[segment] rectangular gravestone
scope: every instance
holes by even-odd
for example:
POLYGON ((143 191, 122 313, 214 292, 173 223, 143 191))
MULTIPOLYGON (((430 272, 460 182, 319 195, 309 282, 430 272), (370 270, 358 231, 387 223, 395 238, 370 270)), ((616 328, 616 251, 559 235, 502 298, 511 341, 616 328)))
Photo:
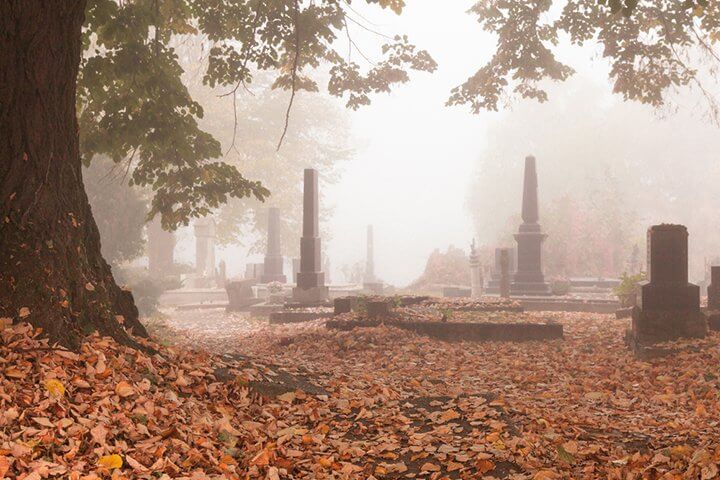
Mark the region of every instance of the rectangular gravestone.
POLYGON ((648 281, 641 283, 638 306, 633 311, 632 327, 630 338, 633 347, 638 348, 685 337, 704 337, 707 331, 706 317, 700 310, 700 295, 699 286, 688 283, 688 234, 686 226, 663 224, 653 226, 648 229, 647 238, 648 262, 648 281))
POLYGON ((708 287, 708 310, 720 310, 720 266, 711 266, 711 282, 708 287))

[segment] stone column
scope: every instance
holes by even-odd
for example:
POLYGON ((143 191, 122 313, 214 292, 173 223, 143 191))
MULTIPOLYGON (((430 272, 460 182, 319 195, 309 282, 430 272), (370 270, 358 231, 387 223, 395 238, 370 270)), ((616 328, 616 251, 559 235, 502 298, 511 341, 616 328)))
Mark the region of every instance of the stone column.
POLYGON ((261 283, 266 283, 275 282, 286 283, 286 277, 283 272, 283 264, 284 260, 281 251, 280 214, 280 210, 274 207, 268 209, 268 219, 267 242, 266 254, 264 260, 263 274, 260 279, 261 283))
POLYGON ((371 283, 375 282, 374 261, 374 247, 373 228, 372 224, 367 226, 366 249, 366 261, 365 272, 363 282, 366 283, 371 283))
POLYGON ((325 278, 321 268, 321 240, 319 234, 319 207, 318 172, 314 169, 305 169, 304 174, 303 230, 303 235, 301 239, 301 253, 300 270, 297 275, 297 285, 293 290, 293 301, 301 303, 321 303, 327 300, 329 296, 328 287, 325 286, 325 278))
POLYGON ((215 221, 211 218, 203 218, 195 221, 194 226, 194 231, 196 239, 196 273, 199 277, 206 278, 213 278, 215 275, 215 221))
POLYGON ((632 337, 635 346, 649 345, 685 337, 704 337, 707 329, 705 317, 700 310, 700 297, 699 286, 688 283, 688 234, 686 226, 663 224, 653 226, 648 229, 647 239, 648 267, 648 281, 641 283, 639 305, 633 312, 632 337))
POLYGON ((483 288, 483 279, 481 263, 475 247, 475 241, 473 238, 469 259, 471 286, 471 298, 476 299, 481 299, 483 288))
POLYGON ((509 249, 502 249, 500 259, 501 268, 500 281, 500 297, 505 298, 509 298, 511 289, 510 274, 510 268, 509 249))
POLYGON ((545 282, 542 266, 542 244, 547 236, 543 233, 539 223, 538 188, 535 157, 527 156, 525 162, 524 187, 523 191, 522 214, 523 223, 520 225, 518 233, 515 237, 517 244, 517 267, 511 287, 512 293, 523 295, 551 295, 550 283, 545 282))
POLYGON ((148 243, 148 258, 150 275, 155 278, 162 277, 171 273, 174 262, 174 249, 176 241, 173 232, 169 232, 163 229, 161 225, 160 219, 156 217, 147 227, 148 243))
POLYGON ((710 266, 711 276, 711 282, 708 287, 708 309, 713 310, 720 310, 720 266, 710 266))

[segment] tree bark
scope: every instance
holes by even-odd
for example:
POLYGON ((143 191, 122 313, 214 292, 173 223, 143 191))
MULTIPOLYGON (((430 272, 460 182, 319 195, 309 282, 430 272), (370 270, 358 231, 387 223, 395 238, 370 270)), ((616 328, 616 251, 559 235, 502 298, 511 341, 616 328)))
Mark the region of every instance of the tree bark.
POLYGON ((0 0, 0 317, 9 317, 16 321, 27 321, 43 330, 51 339, 69 347, 77 347, 84 335, 96 330, 127 344, 137 345, 127 332, 146 337, 130 292, 124 291, 115 283, 109 266, 101 256, 99 235, 83 185, 76 113, 76 83, 82 51, 81 31, 86 0, 0 0))

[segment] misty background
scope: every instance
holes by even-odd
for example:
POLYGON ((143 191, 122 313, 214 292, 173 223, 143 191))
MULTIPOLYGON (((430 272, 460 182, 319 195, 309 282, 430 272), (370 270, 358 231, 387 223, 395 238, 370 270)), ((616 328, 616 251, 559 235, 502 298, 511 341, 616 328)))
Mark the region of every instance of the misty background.
MULTIPOLYGON (((321 207, 324 253, 330 258, 332 282, 343 282, 345 273, 361 268, 365 258, 365 228, 372 223, 375 233, 375 269, 378 277, 391 284, 405 286, 420 276, 432 251, 453 245, 468 251, 472 238, 476 238, 488 264, 494 246, 515 245, 512 236, 519 223, 524 157, 529 154, 537 156, 541 215, 540 222, 549 236, 545 246, 545 271, 550 276, 617 276, 627 269, 634 250, 644 261, 646 228, 654 223, 684 223, 690 231, 690 274, 693 279, 703 278, 705 262, 720 253, 720 237, 716 209, 720 199, 711 179, 718 178, 719 129, 706 119, 700 95, 690 90, 674 97, 674 107, 660 112, 649 107, 623 101, 608 82, 608 68, 594 45, 561 49, 560 58, 577 70, 569 81, 549 86, 549 103, 522 100, 501 111, 474 115, 463 108, 444 106, 451 91, 490 57, 495 42, 466 12, 473 1, 452 2, 439 9, 435 1, 410 2, 402 16, 389 18, 368 7, 358 8, 356 14, 376 32, 405 32, 419 47, 428 49, 440 66, 435 74, 413 74, 410 82, 389 94, 373 96, 373 104, 356 112, 346 110, 342 101, 323 94, 299 92, 292 110, 287 140, 279 152, 274 150, 283 128, 288 92, 271 92, 262 75, 248 91, 239 91, 236 101, 239 122, 233 143, 234 118, 232 98, 201 85, 198 65, 186 65, 186 82, 206 110, 202 126, 223 142, 224 160, 234 164, 247 178, 260 180, 274 193, 265 205, 251 199, 232 201, 216 213, 221 245, 216 256, 226 262, 229 276, 242 275, 246 263, 263 261, 265 207, 280 206, 283 210, 283 253, 288 257, 298 256, 301 218, 302 168, 313 167, 321 170, 321 207)), ((350 24, 354 42, 363 50, 350 52, 354 59, 373 58, 383 39, 364 28, 350 24)), ((194 263, 194 239, 191 226, 178 230, 177 261, 194 263)), ((186 41, 188 51, 202 49, 201 42, 186 41)))

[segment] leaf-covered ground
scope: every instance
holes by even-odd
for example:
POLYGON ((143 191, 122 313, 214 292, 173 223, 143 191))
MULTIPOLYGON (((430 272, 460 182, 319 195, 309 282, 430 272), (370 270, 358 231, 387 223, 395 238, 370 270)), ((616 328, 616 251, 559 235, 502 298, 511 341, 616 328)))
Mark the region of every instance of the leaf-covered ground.
POLYGON ((378 478, 717 478, 720 456, 720 335, 716 333, 703 340, 685 343, 676 356, 643 363, 633 358, 622 341, 628 322, 593 314, 538 314, 539 318, 563 323, 566 339, 539 343, 445 343, 383 326, 346 332, 326 331, 322 321, 272 327, 244 316, 211 311, 174 312, 161 336, 180 345, 151 356, 116 345, 108 339, 93 338, 79 354, 42 349, 28 326, 7 326, 0 335, 0 478, 90 478, 113 475, 117 478, 378 478), (189 352, 186 347, 211 349, 217 356, 189 352))

